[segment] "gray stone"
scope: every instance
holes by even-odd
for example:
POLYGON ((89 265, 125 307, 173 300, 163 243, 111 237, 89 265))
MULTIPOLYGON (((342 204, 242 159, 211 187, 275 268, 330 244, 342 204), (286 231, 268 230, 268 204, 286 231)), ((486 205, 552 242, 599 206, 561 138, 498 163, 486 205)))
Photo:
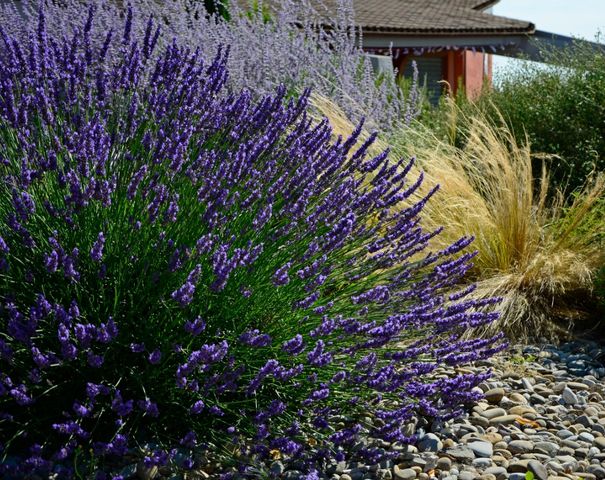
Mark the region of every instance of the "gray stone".
POLYGON ((559 430, 556 434, 559 438, 564 439, 574 436, 574 435, 571 431, 564 429, 563 430, 559 430))
POLYGON ((476 478, 479 480, 498 480, 496 476, 492 474, 485 474, 485 473, 476 478))
POLYGON ((459 461, 472 461, 475 457, 474 451, 467 447, 461 446, 459 447, 455 447, 447 449, 446 453, 450 456, 459 461))
POLYGON ((470 419, 470 420, 473 425, 477 425, 483 428, 485 428, 489 427, 489 420, 477 414, 473 414, 473 415, 470 419))
POLYGON ((594 445, 602 450, 605 450, 605 437, 597 437, 594 441, 594 445))
POLYGON ((583 459, 587 458, 589 450, 586 448, 579 448, 574 451, 574 455, 576 458, 583 459))
POLYGON ((511 473, 508 478, 508 480, 526 480, 526 475, 523 473, 511 473))
POLYGON ((474 441, 467 444, 467 447, 471 449, 474 453, 476 457, 487 458, 491 457, 493 454, 493 446, 490 442, 484 441, 474 441))
POLYGON ((526 460, 521 460, 510 462, 508 467, 508 471, 511 473, 523 473, 527 472, 527 466, 530 460, 524 459, 526 460))
POLYGON ((424 452, 436 452, 440 451, 443 447, 443 443, 441 441, 438 436, 432 433, 428 433, 421 438, 417 444, 419 451, 424 452))
POLYGON ((285 466, 284 465, 281 461, 274 461, 270 466, 270 472, 275 475, 282 475, 285 470, 285 466))
POLYGON ((508 475, 507 472, 506 468, 498 466, 493 466, 495 467, 490 467, 486 469, 485 468, 484 474, 491 474, 495 476, 497 480, 502 480, 506 479, 508 475))
POLYGON ((575 450, 581 448, 581 445, 577 442, 570 439, 566 439, 561 442, 561 443, 563 446, 568 447, 575 450))
POLYGON ((543 451, 552 456, 552 455, 556 454, 559 448, 559 447, 556 443, 552 442, 544 441, 540 441, 542 442, 536 442, 535 445, 535 449, 543 451))
POLYGON ((563 446, 562 446, 559 451, 557 456, 559 457, 562 456, 568 456, 576 458, 575 457, 575 449, 569 447, 563 446))
POLYGON ((539 462, 535 460, 530 460, 528 463, 528 470, 533 473, 535 480, 548 480, 548 473, 546 468, 539 462))
POLYGON ((589 465, 586 469, 587 472, 593 475, 598 479, 600 480, 605 479, 605 468, 597 464, 598 465, 589 465))
POLYGON ((565 403, 570 405, 574 405, 578 403, 578 398, 574 392, 568 387, 566 386, 563 390, 561 394, 561 398, 565 403))
POLYGON ((392 480, 393 476, 393 475, 390 469, 378 469, 376 472, 376 479, 379 480, 392 480))
POLYGON ((605 435, 605 426, 604 426, 600 424, 594 424, 592 427, 592 431, 602 433, 600 434, 605 435))
POLYGON ((564 471, 564 468, 559 462, 552 460, 547 463, 548 470, 549 469, 555 472, 560 473, 564 471))
POLYGON ((543 396, 537 393, 532 393, 530 397, 530 402, 533 404, 543 404, 547 402, 547 399, 543 396))
POLYGON ((477 477, 477 472, 463 471, 461 472, 460 472, 458 476, 458 480, 475 480, 477 477))
POLYGON ((572 456, 568 455, 560 455, 555 458, 561 463, 565 470, 576 470, 576 469, 579 465, 577 460, 572 456))
POLYGON ((344 461, 339 461, 334 465, 330 467, 333 468, 333 473, 342 474, 344 471, 347 467, 347 463, 344 461))
POLYGON ((506 415, 507 414, 506 410, 505 410, 501 408, 491 408, 481 413, 481 416, 490 419, 506 415))
POLYGON ((437 460, 436 469, 443 471, 449 471, 451 468, 452 463, 450 459, 447 457, 442 457, 437 460))
POLYGON ((363 480, 363 479, 365 475, 365 471, 361 469, 357 468, 353 468, 355 469, 351 469, 348 473, 352 480, 363 480))
POLYGON ((588 432, 583 432, 578 435, 578 440, 583 441, 589 443, 593 443, 595 439, 594 435, 593 435, 588 432))
POLYGON ((401 468, 397 465, 395 465, 393 469, 394 478, 396 479, 403 480, 410 480, 415 479, 417 475, 415 470, 414 470, 410 468, 401 468))
POLYGON ((585 427, 589 428, 590 427, 594 424, 594 422, 591 418, 586 415, 582 415, 578 417, 577 416, 576 423, 577 423, 584 426, 585 427))
POLYGON ((477 458, 472 461, 472 466, 476 468, 483 469, 487 468, 493 465, 492 460, 489 458, 477 458))
POLYGON ((508 449, 511 453, 515 454, 519 454, 530 453, 534 448, 534 443, 530 441, 522 440, 514 440, 508 443, 508 449))

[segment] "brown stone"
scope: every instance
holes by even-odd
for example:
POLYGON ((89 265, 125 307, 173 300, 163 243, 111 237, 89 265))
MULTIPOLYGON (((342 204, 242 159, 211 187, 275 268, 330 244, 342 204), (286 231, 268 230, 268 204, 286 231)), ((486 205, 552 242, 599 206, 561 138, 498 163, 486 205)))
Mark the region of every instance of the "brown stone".
POLYGON ((515 392, 510 395, 509 394, 509 399, 515 403, 524 405, 528 403, 527 399, 521 394, 515 392))
POLYGON ((524 405, 517 405, 515 406, 510 408, 508 412, 512 415, 517 415, 522 416, 529 413, 535 414, 536 412, 532 407, 524 405))
POLYGON ((481 439, 488 441, 493 444, 495 444, 499 442, 503 439, 502 435, 496 432, 490 432, 481 436, 481 439))
POLYGON ((490 403, 494 404, 498 404, 502 399, 505 393, 504 389, 502 388, 495 388, 488 391, 484 394, 486 400, 490 403))
POLYGON ((490 420, 490 425, 505 425, 514 424, 520 417, 517 415, 503 415, 505 416, 496 417, 490 420))

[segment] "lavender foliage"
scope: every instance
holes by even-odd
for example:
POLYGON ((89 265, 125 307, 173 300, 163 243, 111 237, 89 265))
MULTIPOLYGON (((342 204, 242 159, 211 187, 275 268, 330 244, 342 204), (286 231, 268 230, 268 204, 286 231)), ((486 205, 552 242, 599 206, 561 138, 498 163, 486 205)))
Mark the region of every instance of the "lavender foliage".
MULTIPOLYGON (((352 0, 321 1, 313 0, 282 0, 258 4, 257 8, 250 7, 254 3, 243 0, 229 2, 230 21, 206 13, 203 2, 195 0, 131 0, 135 15, 130 17, 121 6, 127 2, 97 1, 95 24, 86 41, 104 51, 116 52, 130 36, 143 40, 142 55, 156 43, 169 44, 175 37, 181 44, 199 48, 203 58, 211 58, 221 45, 229 45, 231 50, 227 63, 230 74, 225 89, 235 94, 245 88, 252 92, 256 100, 273 93, 282 84, 292 93, 301 93, 305 87, 335 102, 355 122, 363 118, 373 127, 384 128, 399 123, 409 124, 420 112, 421 99, 418 94, 417 76, 411 80, 412 88, 405 94, 395 72, 382 74, 379 80, 373 72, 370 60, 363 51, 363 36, 360 28, 355 24, 352 0), (106 33, 114 30, 116 17, 129 20, 129 30, 121 34, 114 32, 119 41, 106 43, 106 33), (146 21, 149 14, 161 22, 162 35, 146 21)), ((0 1, 0 22, 9 33, 23 38, 29 23, 37 17, 36 2, 17 2, 10 0, 3 6, 0 1)), ((82 17, 82 2, 78 0, 63 0, 59 2, 47 0, 50 13, 45 28, 60 39, 67 27, 82 17)))
POLYGON ((452 288, 469 267, 472 255, 462 252, 472 239, 464 238, 443 251, 426 251, 435 232, 425 232, 419 224, 420 211, 433 192, 417 204, 404 203, 423 179, 408 179, 402 162, 390 160, 387 153, 366 159, 367 146, 356 147, 361 127, 349 138, 333 139, 329 122, 313 123, 306 114, 308 91, 297 100, 287 100, 285 86, 255 102, 250 91, 228 92, 228 48, 222 49, 211 60, 175 40, 158 45, 153 20, 141 35, 129 13, 122 27, 97 44, 91 41, 96 24, 92 7, 82 24, 64 37, 47 32, 49 19, 41 9, 36 29, 23 41, 3 31, 0 59, 0 428, 2 476, 57 473, 58 478, 73 476, 78 452, 92 451, 99 461, 122 455, 151 437, 167 446, 146 455, 145 464, 159 465, 175 461, 170 442, 177 438, 184 444, 228 440, 259 456, 278 448, 284 455, 303 456, 310 431, 330 452, 354 441, 363 429, 356 423, 343 426, 332 419, 372 412, 378 420, 369 435, 387 440, 406 442, 405 423, 417 414, 446 418, 459 414, 485 376, 464 374, 435 380, 429 374, 440 365, 457 365, 489 356, 502 348, 501 338, 462 341, 461 333, 491 321, 494 315, 452 288), (3 460, 26 453, 14 464, 3 460))

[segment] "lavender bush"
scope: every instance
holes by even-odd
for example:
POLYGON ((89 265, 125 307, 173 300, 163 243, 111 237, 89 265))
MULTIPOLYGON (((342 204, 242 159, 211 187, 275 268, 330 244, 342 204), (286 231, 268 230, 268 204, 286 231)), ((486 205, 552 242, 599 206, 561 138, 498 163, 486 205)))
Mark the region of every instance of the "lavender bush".
MULTIPOLYGON (((164 41, 169 44, 175 37, 179 42, 199 48, 204 58, 211 58, 220 45, 230 45, 231 51, 227 64, 231 75, 225 88, 234 94, 247 87, 257 100, 266 95, 272 95, 278 86, 284 84, 290 93, 301 93, 307 87, 337 103, 354 122, 364 117, 369 124, 378 127, 390 127, 401 122, 408 123, 419 114, 421 100, 417 90, 417 78, 413 79, 411 92, 405 93, 399 86, 395 71, 390 75, 384 74, 379 82, 372 70, 371 63, 361 48, 362 33, 354 22, 352 0, 342 0, 332 3, 332 10, 328 10, 321 2, 305 0, 279 0, 277 9, 269 9, 260 2, 260 8, 241 8, 248 2, 229 2, 230 21, 226 22, 220 17, 207 14, 202 0, 132 0, 134 9, 159 20, 165 33, 164 41), (334 5, 338 14, 333 18, 334 5)), ((32 18, 36 17, 35 3, 7 1, 3 9, 0 1, 0 23, 15 36, 23 37, 32 18)), ((50 12, 47 28, 49 32, 61 38, 67 25, 71 25, 82 16, 82 0, 64 0, 55 3, 48 0, 50 12)), ((90 42, 102 45, 105 33, 114 27, 115 18, 125 18, 125 12, 118 6, 127 3, 107 0, 99 3, 96 23, 99 27, 91 33, 90 42)), ((143 37, 146 26, 143 15, 138 15, 132 23, 133 35, 143 37)))
POLYGON ((406 178, 411 162, 389 160, 388 152, 366 159, 371 140, 357 146, 360 127, 351 138, 332 140, 329 122, 312 123, 305 113, 308 95, 286 103, 284 86, 255 103, 249 91, 226 94, 228 48, 219 51, 211 62, 175 41, 157 52, 157 29, 151 19, 141 36, 133 30, 130 13, 120 34, 111 30, 96 47, 93 8, 81 26, 64 39, 48 34, 43 10, 28 41, 18 41, 3 31, 0 64, 0 430, 3 475, 57 472, 60 478, 73 476, 90 449, 99 465, 153 439, 157 447, 144 452, 146 466, 175 462, 182 468, 195 468, 195 458, 176 456, 172 447, 193 448, 198 444, 233 442, 248 454, 264 456, 273 448, 288 456, 304 456, 309 437, 318 441, 323 455, 333 455, 364 432, 389 441, 407 442, 404 423, 417 414, 447 419, 477 396, 472 390, 485 377, 469 374, 437 379, 426 377, 439 365, 455 365, 486 357, 502 348, 499 336, 488 340, 460 341, 461 332, 493 320, 493 314, 476 310, 479 304, 450 289, 469 267, 470 255, 458 253, 471 241, 466 237, 442 251, 423 253, 435 233, 421 230, 418 216, 432 192, 418 204, 404 204, 423 180, 406 178), (358 420, 370 410, 377 420, 369 433, 358 420))

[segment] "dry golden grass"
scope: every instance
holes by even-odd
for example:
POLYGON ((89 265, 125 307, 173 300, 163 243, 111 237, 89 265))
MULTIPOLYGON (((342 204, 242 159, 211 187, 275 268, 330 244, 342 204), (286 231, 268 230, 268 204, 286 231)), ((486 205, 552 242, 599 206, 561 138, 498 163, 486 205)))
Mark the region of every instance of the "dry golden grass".
MULTIPOLYGON (((403 129, 386 141, 382 139, 375 146, 376 153, 391 145, 394 156, 416 156, 418 168, 424 170, 426 181, 418 196, 422 196, 435 184, 440 184, 440 190, 428 203, 423 212, 423 224, 431 230, 443 224, 444 230, 434 241, 433 248, 443 248, 466 234, 476 237, 472 247, 478 250, 470 278, 478 285, 474 295, 478 297, 500 296, 504 299, 498 306, 502 319, 486 328, 485 335, 503 330, 512 338, 521 339, 544 336, 551 338, 564 335, 568 326, 552 322, 557 313, 570 299, 589 298, 595 271, 605 263, 603 239, 605 235, 604 204, 605 176, 595 174, 582 191, 574 193, 572 205, 565 205, 563 192, 550 191, 547 159, 541 158, 541 173, 537 179, 532 172, 533 157, 527 141, 520 144, 507 129, 494 126, 477 111, 469 116, 452 108, 451 118, 466 125, 463 141, 464 148, 457 148, 420 125, 403 129)), ((316 110, 329 118, 337 134, 348 135, 354 128, 335 105, 317 97, 312 100, 316 110)))

